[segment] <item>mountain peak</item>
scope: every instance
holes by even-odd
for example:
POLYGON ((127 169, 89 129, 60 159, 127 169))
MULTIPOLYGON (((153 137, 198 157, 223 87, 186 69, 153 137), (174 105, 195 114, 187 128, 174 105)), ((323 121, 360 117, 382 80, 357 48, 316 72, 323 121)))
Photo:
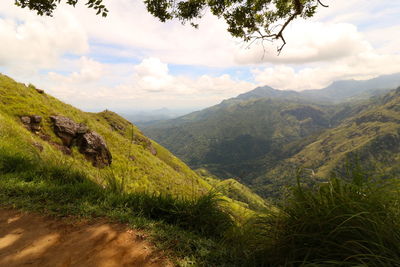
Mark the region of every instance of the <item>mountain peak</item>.
POLYGON ((258 87, 248 92, 241 94, 236 97, 236 99, 245 100, 255 98, 260 98, 269 97, 273 98, 280 97, 286 97, 297 96, 298 94, 297 92, 290 90, 278 90, 273 88, 269 86, 261 86, 263 87, 258 87))

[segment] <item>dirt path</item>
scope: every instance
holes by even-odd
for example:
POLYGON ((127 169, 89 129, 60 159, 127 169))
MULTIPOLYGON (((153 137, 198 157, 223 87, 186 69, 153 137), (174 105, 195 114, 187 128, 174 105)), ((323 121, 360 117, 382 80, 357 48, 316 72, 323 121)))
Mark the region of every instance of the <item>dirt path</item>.
POLYGON ((72 223, 65 222, 57 219, 49 218, 30 213, 23 213, 8 209, 0 209, 0 266, 10 266, 70 267, 94 267, 131 266, 173 266, 164 258, 160 258, 159 254, 153 252, 150 245, 141 234, 129 230, 126 226, 101 222, 90 223, 86 222, 72 223))

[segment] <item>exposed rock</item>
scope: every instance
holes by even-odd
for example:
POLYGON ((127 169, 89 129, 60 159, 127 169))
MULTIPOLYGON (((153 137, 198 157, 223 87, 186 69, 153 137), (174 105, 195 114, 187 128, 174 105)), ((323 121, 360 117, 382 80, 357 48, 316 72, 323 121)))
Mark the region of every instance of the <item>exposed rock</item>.
POLYGON ((30 124, 31 120, 29 116, 23 116, 20 118, 23 124, 30 124))
POLYGON ((64 146, 61 150, 67 154, 71 154, 71 150, 70 148, 74 145, 78 146, 80 153, 84 154, 87 159, 91 161, 94 166, 99 167, 109 166, 112 161, 112 156, 106 145, 105 141, 102 136, 95 132, 90 130, 85 124, 81 123, 79 124, 69 118, 62 116, 51 116, 50 118, 52 121, 54 126, 54 130, 56 134, 62 141, 64 146))
POLYGON ((83 124, 79 124, 75 122, 71 119, 63 116, 51 116, 50 118, 52 121, 54 126, 54 130, 57 136, 60 137, 62 141, 65 146, 70 147, 73 145, 73 141, 78 137, 78 135, 86 133, 88 131, 88 127, 87 126, 83 124))
POLYGON ((132 156, 127 157, 130 159, 128 160, 135 161, 136 158, 135 157, 131 155, 132 156))
POLYGON ((35 89, 39 94, 43 94, 44 92, 44 90, 35 88, 35 89))
POLYGON ((38 135, 42 140, 46 141, 50 141, 51 140, 51 136, 47 134, 43 133, 39 133, 38 135))
POLYGON ((112 156, 104 140, 100 135, 93 131, 89 131, 79 137, 78 146, 79 144, 79 151, 86 156, 86 158, 92 162, 94 166, 99 167, 109 166, 112 161, 112 156))
POLYGON ((38 133, 41 129, 41 125, 42 117, 37 115, 32 115, 30 116, 22 116, 20 117, 21 121, 27 129, 33 132, 38 133))

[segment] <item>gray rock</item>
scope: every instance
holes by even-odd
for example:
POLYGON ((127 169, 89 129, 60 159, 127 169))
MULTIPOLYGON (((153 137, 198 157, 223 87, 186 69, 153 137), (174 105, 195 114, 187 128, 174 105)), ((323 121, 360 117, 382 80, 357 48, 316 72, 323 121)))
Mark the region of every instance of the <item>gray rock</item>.
POLYGON ((37 115, 33 115, 29 116, 22 116, 20 117, 21 121, 27 129, 31 131, 36 133, 40 132, 41 128, 41 125, 42 117, 37 115))
POLYGON ((90 130, 85 124, 81 123, 79 124, 69 118, 62 116, 51 116, 50 118, 54 126, 54 130, 56 134, 62 141, 65 147, 69 148, 68 151, 70 151, 70 148, 74 145, 78 146, 80 153, 84 154, 87 159, 92 162, 93 165, 97 167, 102 167, 109 166, 112 161, 112 156, 102 136, 95 132, 90 130))
POLYGON ((89 131, 81 136, 79 140, 79 151, 84 154, 86 158, 92 162, 94 166, 98 167, 102 167, 109 166, 112 161, 112 156, 102 136, 95 132, 89 131))
POLYGON ((31 120, 32 119, 28 116, 23 116, 20 118, 23 124, 30 124, 31 120))
POLYGON ((71 119, 63 116, 51 116, 50 118, 53 123, 55 133, 62 141, 65 146, 70 147, 73 145, 73 141, 79 136, 77 135, 83 134, 88 130, 87 126, 83 124, 79 124, 75 122, 71 119))

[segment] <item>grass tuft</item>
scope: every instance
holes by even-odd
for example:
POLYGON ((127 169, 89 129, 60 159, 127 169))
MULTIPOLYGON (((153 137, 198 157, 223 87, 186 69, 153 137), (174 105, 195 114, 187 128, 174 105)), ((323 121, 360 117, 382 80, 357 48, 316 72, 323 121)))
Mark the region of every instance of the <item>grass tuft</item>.
POLYGON ((355 179, 350 182, 337 179, 333 179, 314 188, 307 188, 300 185, 292 189, 292 194, 278 212, 254 218, 249 222, 244 231, 245 240, 246 246, 245 250, 252 262, 258 266, 270 265, 275 266, 297 266, 301 265, 318 266, 393 266, 400 262, 400 228, 398 183, 392 182, 362 182, 356 174, 355 179))

